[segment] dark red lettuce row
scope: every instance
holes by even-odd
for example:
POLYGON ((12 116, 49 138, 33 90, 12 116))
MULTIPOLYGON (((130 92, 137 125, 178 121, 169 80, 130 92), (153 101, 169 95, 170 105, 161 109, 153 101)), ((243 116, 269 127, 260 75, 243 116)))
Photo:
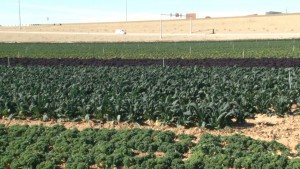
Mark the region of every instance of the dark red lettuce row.
POLYGON ((66 58, 62 59, 54 58, 47 59, 21 58, 0 58, 0 65, 7 65, 14 66, 18 65, 27 66, 34 66, 38 65, 43 66, 56 66, 60 65, 65 66, 113 66, 117 67, 126 66, 148 66, 152 65, 171 66, 190 66, 213 67, 233 67, 231 66, 244 67, 296 67, 300 66, 300 58, 267 58, 257 59, 253 58, 235 59, 230 58, 222 59, 123 59, 119 58, 111 59, 76 59, 74 58, 70 59, 66 58))

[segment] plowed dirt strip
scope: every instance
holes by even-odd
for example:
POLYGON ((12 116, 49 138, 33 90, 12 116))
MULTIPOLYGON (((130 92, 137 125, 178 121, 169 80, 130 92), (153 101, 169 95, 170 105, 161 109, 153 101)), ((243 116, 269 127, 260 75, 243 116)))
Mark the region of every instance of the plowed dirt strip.
POLYGON ((178 127, 163 126, 160 122, 147 122, 147 125, 141 126, 137 124, 120 123, 118 124, 109 122, 102 124, 92 121, 88 123, 82 122, 70 122, 58 123, 53 120, 49 122, 45 122, 33 120, 16 120, 14 119, 10 121, 4 119, 0 120, 0 123, 7 125, 5 126, 20 125, 27 125, 31 126, 36 125, 43 125, 49 127, 56 125, 64 125, 68 129, 76 128, 79 130, 83 130, 87 128, 96 128, 121 129, 127 129, 138 128, 158 130, 167 130, 175 132, 177 134, 189 134, 194 135, 198 137, 205 133, 208 133, 216 135, 226 136, 236 134, 236 133, 245 135, 251 137, 255 139, 264 140, 268 141, 275 140, 283 144, 295 152, 295 147, 300 141, 300 116, 290 116, 286 118, 276 117, 277 116, 270 117, 263 115, 257 115, 255 120, 249 119, 245 125, 230 127, 226 127, 223 129, 215 130, 211 130, 194 127, 186 129, 183 127, 176 128, 178 127))

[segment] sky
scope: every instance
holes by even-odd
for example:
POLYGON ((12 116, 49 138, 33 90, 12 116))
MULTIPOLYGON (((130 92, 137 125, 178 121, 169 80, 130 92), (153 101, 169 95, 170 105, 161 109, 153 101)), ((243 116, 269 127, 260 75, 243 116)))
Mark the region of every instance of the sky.
MULTIPOLYGON (((269 11, 277 11, 285 13, 296 13, 300 12, 300 0, 204 0, 190 0, 188 1, 180 0, 115 0, 20 0, 21 14, 21 21, 22 25, 35 24, 71 23, 88 22, 105 22, 126 21, 126 5, 127 7, 127 21, 148 20, 159 20, 161 15, 159 14, 182 13, 180 14, 192 13, 196 13, 198 18, 202 18, 206 16, 215 17, 242 16, 254 14, 258 14, 262 15, 269 11)), ((7 26, 15 26, 19 24, 19 0, 0 0, 0 25, 7 26)), ((170 16, 163 16, 163 19, 170 19, 170 16)))

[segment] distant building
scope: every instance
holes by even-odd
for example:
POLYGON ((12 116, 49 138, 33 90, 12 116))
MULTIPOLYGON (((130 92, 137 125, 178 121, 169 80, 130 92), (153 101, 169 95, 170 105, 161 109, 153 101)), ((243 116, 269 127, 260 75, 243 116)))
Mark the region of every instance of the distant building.
POLYGON ((196 13, 187 13, 186 15, 186 19, 189 19, 187 20, 192 19, 194 19, 192 20, 196 19, 196 13))
POLYGON ((272 11, 268 11, 270 12, 266 12, 266 15, 278 14, 282 14, 282 12, 272 11))

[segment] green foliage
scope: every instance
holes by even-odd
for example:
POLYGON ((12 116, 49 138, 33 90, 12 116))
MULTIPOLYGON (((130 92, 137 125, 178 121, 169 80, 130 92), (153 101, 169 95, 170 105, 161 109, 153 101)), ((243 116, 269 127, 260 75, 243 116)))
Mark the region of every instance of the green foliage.
POLYGON ((274 141, 270 142, 255 140, 245 136, 239 135, 228 136, 224 137, 216 136, 206 134, 201 137, 199 142, 192 150, 192 155, 186 162, 186 168, 197 168, 197 166, 201 166, 204 168, 216 168, 213 166, 217 166, 220 168, 272 168, 284 168, 290 163, 295 164, 288 159, 289 150, 281 144, 274 141), (283 153, 281 155, 277 154, 279 152, 283 153))
POLYGON ((240 135, 236 135, 223 137, 206 134, 202 136, 197 144, 191 143, 196 137, 184 134, 176 136, 173 132, 157 131, 145 129, 121 130, 95 129, 88 129, 81 131, 75 129, 67 130, 60 126, 49 127, 35 126, 31 127, 25 126, 17 126, 5 127, 0 125, 0 128, 6 132, 0 136, 1 143, 5 145, 0 153, 0 168, 22 168, 53 169, 65 164, 65 168, 75 168, 81 169, 88 168, 93 165, 102 168, 154 168, 196 169, 201 168, 285 168, 291 169, 300 167, 299 159, 289 159, 290 151, 281 144, 274 141, 270 142, 254 140, 248 137, 240 135), (183 160, 190 149, 191 149, 191 155, 188 159, 183 160), (12 137, 16 133, 21 133, 22 131, 24 134, 12 137), (108 138, 102 136, 108 134, 108 138))
POLYGON ((77 162, 75 163, 67 163, 67 164, 65 168, 68 169, 89 169, 90 168, 88 164, 87 163, 77 162))
POLYGON ((288 169, 295 169, 299 168, 300 164, 300 159, 298 158, 299 159, 290 160, 287 167, 285 168, 288 169))
POLYGON ((37 169, 55 169, 55 163, 54 163, 50 161, 43 161, 45 162, 41 162, 38 166, 37 164, 37 169))
POLYGON ((195 126, 211 128, 219 128, 236 123, 244 123, 246 117, 252 117, 256 113, 266 113, 282 115, 289 112, 290 104, 289 99, 294 98, 299 101, 299 92, 297 86, 300 82, 296 75, 300 73, 300 68, 282 68, 278 69, 256 68, 228 68, 170 67, 158 67, 154 66, 146 67, 103 67, 99 68, 89 67, 10 67, 0 66, 0 89, 0 116, 15 113, 14 118, 35 117, 41 119, 45 116, 62 120, 83 119, 84 117, 95 118, 105 121, 125 121, 142 123, 147 120, 158 120, 167 125, 174 125, 195 126), (288 72, 291 72, 292 82, 292 89, 289 88, 288 72))
POLYGON ((182 160, 183 154, 188 152, 188 147, 194 144, 190 143, 194 137, 185 135, 183 141, 175 142, 176 136, 173 132, 166 132, 142 129, 126 130, 111 130, 105 129, 97 130, 87 129, 79 132, 77 129, 67 130, 60 126, 56 126, 49 128, 41 126, 18 126, 6 127, 0 124, 0 131, 2 131, 2 135, 0 135, 1 144, 0 159, 0 168, 4 168, 9 165, 13 168, 55 168, 59 165, 65 164, 67 168, 89 168, 90 165, 97 165, 102 168, 110 168, 123 166, 129 168, 136 168, 142 166, 146 168, 159 168, 169 166, 177 166, 181 168, 185 165, 182 160), (159 152, 165 154, 161 157, 156 157, 154 152, 159 152))
POLYGON ((9 44, 5 43, 0 44, 0 57, 51 58, 95 58, 99 59, 122 58, 151 58, 155 59, 170 58, 240 58, 244 57, 249 58, 298 57, 300 52, 299 47, 300 41, 298 40, 271 40, 229 41, 209 42, 205 41, 201 42, 155 42, 145 43, 141 42, 135 43, 136 42, 116 43, 69 43, 65 44, 41 43, 13 43, 9 44))
POLYGON ((295 146, 295 150, 297 150, 298 154, 297 155, 299 158, 300 154, 300 143, 295 146))

